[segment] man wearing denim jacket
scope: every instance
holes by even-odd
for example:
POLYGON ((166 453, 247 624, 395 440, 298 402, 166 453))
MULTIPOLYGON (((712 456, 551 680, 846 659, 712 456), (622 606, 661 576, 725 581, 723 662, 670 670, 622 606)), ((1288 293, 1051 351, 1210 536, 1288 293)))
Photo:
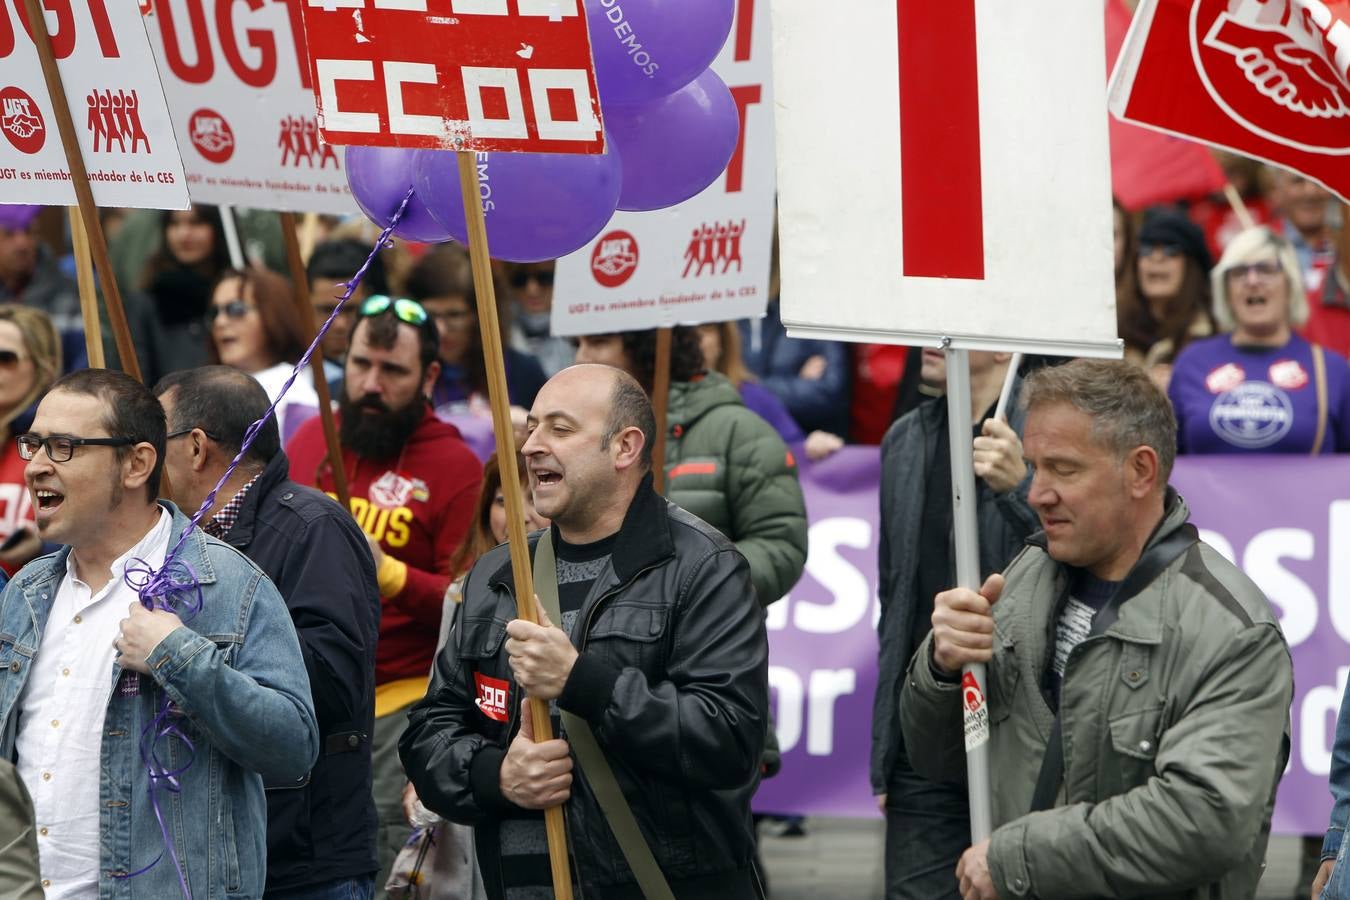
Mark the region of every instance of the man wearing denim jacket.
POLYGON ((48 898, 260 897, 264 888, 266 820, 263 778, 301 779, 317 757, 318 736, 309 685, 295 632, 283 601, 261 571, 237 551, 194 530, 177 546, 189 522, 172 504, 156 502, 166 439, 163 410, 148 390, 122 373, 85 369, 58 381, 40 405, 31 432, 18 438, 40 535, 63 548, 28 565, 0 592, 0 754, 15 761, 34 798, 42 881, 48 898), (141 607, 134 587, 175 549, 177 581, 190 576, 201 588, 179 593, 172 612, 141 607), (151 779, 152 765, 172 777, 151 779))

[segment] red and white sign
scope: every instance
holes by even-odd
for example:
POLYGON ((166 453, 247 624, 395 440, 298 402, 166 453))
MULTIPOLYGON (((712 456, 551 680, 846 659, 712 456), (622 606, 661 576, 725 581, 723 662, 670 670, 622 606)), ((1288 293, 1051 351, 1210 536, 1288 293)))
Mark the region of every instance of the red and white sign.
POLYGON ((823 13, 818 5, 775 0, 775 65, 783 319, 793 335, 934 346, 950 337, 953 347, 1013 349, 1071 355, 1119 356, 1114 305, 1110 170, 1104 98, 1104 4, 1082 0, 856 0, 823 13))
MULTIPOLYGON (((136 5, 108 0, 48 0, 45 17, 95 201, 100 206, 179 209, 188 207, 188 193, 164 95, 136 5)), ((55 115, 21 0, 5 0, 0 3, 0 135, 0 203, 74 205, 77 201, 55 115)))
POLYGON ((301 15, 301 0, 152 0, 144 22, 160 67, 194 202, 346 215, 356 211, 335 147, 320 140, 301 15))
POLYGON ((497 722, 508 722, 510 718, 508 706, 509 685, 507 681, 490 677, 475 671, 474 678, 478 694, 475 700, 476 705, 485 716, 497 722))
POLYGON ((713 68, 730 88, 741 115, 741 142, 722 176, 701 194, 672 208, 644 213, 619 212, 592 245, 558 261, 552 315, 553 334, 577 335, 729 320, 763 315, 767 303, 774 222, 774 146, 770 16, 769 0, 739 0, 733 30, 713 68))
POLYGON ((1169 133, 1183 135, 1301 172, 1350 200, 1350 0, 1142 0, 1111 82, 1111 112, 1121 119, 1169 133))
POLYGON ((604 151, 604 139, 588 33, 581 0, 293 0, 302 3, 321 133, 333 143, 485 151, 518 151, 597 154, 604 151))

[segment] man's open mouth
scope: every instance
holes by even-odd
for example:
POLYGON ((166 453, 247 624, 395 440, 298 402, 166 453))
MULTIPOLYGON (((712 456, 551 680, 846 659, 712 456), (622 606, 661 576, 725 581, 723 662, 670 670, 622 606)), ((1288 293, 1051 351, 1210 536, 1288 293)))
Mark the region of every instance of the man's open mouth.
POLYGON ((534 469, 533 473, 538 484, 545 485, 551 485, 560 482, 561 476, 558 472, 548 469, 534 469))
POLYGON ((48 489, 39 489, 34 492, 39 509, 46 510, 52 510, 59 506, 64 500, 64 495, 48 489))

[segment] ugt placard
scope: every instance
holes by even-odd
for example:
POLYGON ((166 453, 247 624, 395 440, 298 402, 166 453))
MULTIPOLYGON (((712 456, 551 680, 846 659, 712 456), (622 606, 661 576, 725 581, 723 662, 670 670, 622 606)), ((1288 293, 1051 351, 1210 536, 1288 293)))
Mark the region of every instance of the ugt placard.
POLYGON ((598 154, 605 150, 598 95, 584 13, 580 0, 305 0, 303 14, 322 135, 332 143, 455 150, 598 154))
POLYGON ((553 335, 582 335, 721 321, 762 316, 770 297, 770 266, 775 217, 775 198, 771 26, 768 0, 744 0, 738 4, 733 30, 713 68, 729 87, 741 117, 740 142, 724 173, 699 195, 676 206, 656 212, 619 212, 589 245, 558 261, 552 317, 553 335))
MULTIPOLYGON (((167 107, 137 4, 120 0, 46 0, 46 21, 96 203, 101 206, 184 209, 189 203, 182 166, 167 107)), ((78 201, 22 0, 0 0, 0 181, 0 203, 73 205, 78 201)))
POLYGON ((238 2, 234 0, 154 0, 144 19, 164 83, 176 132, 183 151, 189 190, 194 201, 280 210, 348 214, 356 211, 336 147, 320 140, 299 1, 238 2))

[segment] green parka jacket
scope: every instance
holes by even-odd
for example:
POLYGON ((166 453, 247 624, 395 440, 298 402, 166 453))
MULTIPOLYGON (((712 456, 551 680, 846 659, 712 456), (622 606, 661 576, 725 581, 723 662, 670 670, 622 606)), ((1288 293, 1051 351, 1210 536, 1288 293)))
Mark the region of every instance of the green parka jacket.
MULTIPOLYGON (((994 608, 994 657, 989 669, 990 753, 994 833, 987 852, 990 871, 1000 897, 1069 900, 1073 898, 1151 898, 1155 900, 1246 900, 1254 895, 1263 866, 1277 785, 1288 756, 1292 663, 1285 640, 1263 594, 1243 573, 1204 543, 1194 545, 1119 609, 1119 619, 1102 634, 1085 640, 1069 655, 1062 687, 1064 781, 1055 809, 1028 814, 1053 721, 1042 678, 1053 650, 1055 610, 1066 591, 1067 570, 1048 556, 1039 533, 1006 571, 1007 583, 994 608)), ((965 763, 959 685, 941 682, 931 669, 931 633, 913 659, 900 699, 901 722, 914 768, 933 780, 963 780, 965 763)), ((1170 489, 1167 512, 1150 545, 1185 524, 1189 510, 1170 489)))
POLYGON ((793 455, 773 427, 745 406, 737 389, 721 374, 711 372, 696 380, 670 384, 665 455, 666 497, 723 533, 747 559, 758 600, 763 607, 778 600, 794 586, 803 571, 807 549, 807 524, 804 500, 793 455))

